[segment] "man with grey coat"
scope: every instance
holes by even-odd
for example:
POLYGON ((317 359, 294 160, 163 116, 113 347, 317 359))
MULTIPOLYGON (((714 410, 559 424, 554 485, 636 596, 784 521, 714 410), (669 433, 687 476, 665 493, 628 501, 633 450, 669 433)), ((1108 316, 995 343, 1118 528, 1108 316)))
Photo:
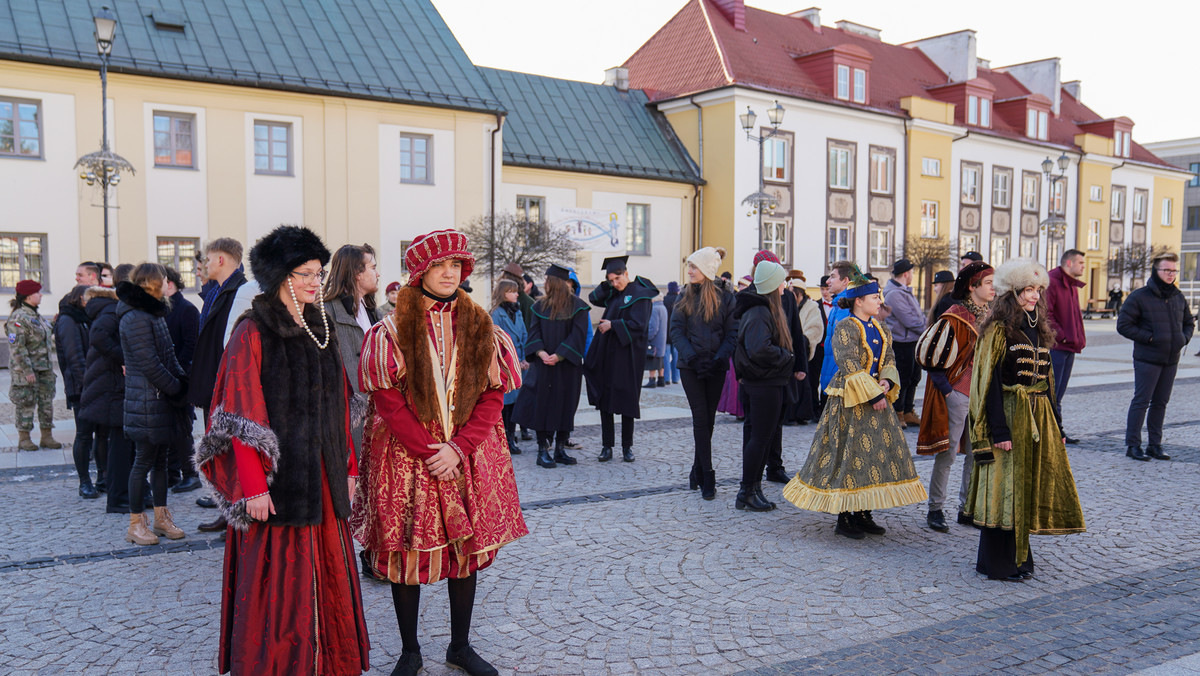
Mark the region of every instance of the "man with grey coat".
POLYGON ((915 355, 917 341, 926 327, 926 318, 910 287, 914 266, 907 258, 895 260, 891 273, 892 277, 883 288, 884 301, 890 312, 885 321, 892 334, 894 352, 900 379, 900 390, 894 406, 901 428, 909 424, 920 425, 920 418, 914 413, 914 402, 916 389, 920 382, 921 373, 916 364, 915 355))
POLYGON ((380 276, 378 272, 374 249, 368 244, 358 245, 345 245, 338 249, 332 257, 323 299, 338 339, 341 360, 350 384, 351 400, 351 434, 356 454, 361 454, 364 419, 367 400, 359 381, 359 363, 365 334, 378 320, 375 302, 380 276))

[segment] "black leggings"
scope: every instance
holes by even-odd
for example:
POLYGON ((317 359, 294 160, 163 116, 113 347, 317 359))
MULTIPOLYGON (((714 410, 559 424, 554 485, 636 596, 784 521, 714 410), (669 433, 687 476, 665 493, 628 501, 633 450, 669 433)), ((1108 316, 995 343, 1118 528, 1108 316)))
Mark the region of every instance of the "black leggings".
POLYGON ((739 392, 744 393, 746 418, 745 426, 750 429, 743 446, 743 461, 742 488, 761 482, 768 453, 777 434, 781 434, 780 426, 784 413, 786 385, 759 385, 742 381, 739 385, 739 392))
POLYGON ((90 472, 90 461, 94 448, 98 475, 97 479, 103 476, 106 468, 107 442, 103 447, 103 455, 98 439, 94 439, 98 431, 102 429, 80 417, 77 404, 74 414, 76 432, 72 447, 73 458, 80 484, 91 483, 90 472))
POLYGON ((132 469, 128 481, 130 513, 137 514, 143 512, 144 487, 148 472, 150 477, 150 484, 154 507, 165 507, 167 503, 167 477, 166 472, 170 448, 169 444, 155 444, 136 442, 135 447, 136 451, 132 469))
POLYGON ((691 411, 694 442, 694 468, 700 472, 712 472, 712 437, 714 429, 716 411, 724 383, 724 371, 719 375, 714 374, 706 378, 698 378, 694 370, 689 368, 680 368, 679 374, 691 411))
MULTIPOLYGON (((477 572, 465 579, 447 579, 450 610, 451 636, 449 647, 453 649, 459 649, 469 645, 469 635, 476 591, 477 572)), ((417 629, 421 590, 421 585, 412 585, 391 583, 395 611, 402 640, 402 647, 404 652, 420 652, 417 629)))
POLYGON ((505 404, 502 408, 502 419, 506 434, 509 439, 515 437, 516 425, 512 418, 512 414, 515 403, 513 404, 505 404))
MULTIPOLYGON (((602 446, 609 447, 613 447, 615 439, 615 428, 614 413, 601 410, 602 446)), ((627 415, 621 415, 622 446, 630 449, 633 445, 635 417, 627 415)))
POLYGON ((895 411, 902 413, 913 412, 916 390, 921 380, 922 374, 915 361, 916 342, 894 342, 893 346, 900 383, 900 391, 894 405, 895 411))
POLYGON ((565 446, 569 439, 570 431, 537 431, 536 434, 539 448, 544 447, 549 448, 552 446, 565 446))

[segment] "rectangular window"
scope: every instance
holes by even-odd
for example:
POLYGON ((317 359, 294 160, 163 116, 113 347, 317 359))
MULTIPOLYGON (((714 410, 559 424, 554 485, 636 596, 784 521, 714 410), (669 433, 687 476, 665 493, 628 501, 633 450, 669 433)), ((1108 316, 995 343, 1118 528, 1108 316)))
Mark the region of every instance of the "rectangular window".
POLYGON ((1006 260, 1008 256, 1008 250, 1009 242, 1007 237, 1001 236, 993 236, 991 242, 991 256, 988 262, 994 267, 998 266, 1006 260))
POLYGON ((516 217, 518 221, 527 221, 537 223, 541 221, 544 208, 545 197, 535 196, 518 195, 516 199, 516 217))
POLYGON ((194 130, 195 116, 191 114, 155 111, 153 115, 154 153, 155 166, 164 167, 177 167, 194 168, 194 130))
POLYGON ((968 106, 967 123, 971 125, 977 125, 979 121, 979 97, 971 94, 968 98, 968 106))
POLYGON ((1066 211, 1066 186, 1067 180, 1065 177, 1061 180, 1055 181, 1052 186, 1050 213, 1057 216, 1065 216, 1066 211))
POLYGON ((789 228, 787 221, 764 221, 760 233, 760 249, 768 250, 775 254, 784 266, 788 265, 790 257, 789 228))
POLYGON ((1189 171, 1193 174, 1193 178, 1186 184, 1190 187, 1200 187, 1200 163, 1194 162, 1189 164, 1189 171))
POLYGON ((1134 223, 1145 223, 1147 218, 1146 208, 1147 204, 1147 193, 1141 190, 1135 189, 1133 199, 1133 210, 1132 219, 1134 223))
POLYGON ((923 200, 921 214, 921 236, 925 238, 934 238, 938 237, 939 229, 938 225, 939 213, 939 202, 930 200, 923 200))
POLYGON ((924 157, 926 158, 922 158, 922 175, 936 177, 940 177, 940 159, 924 157))
POLYGON ((1200 254, 1193 252, 1185 252, 1182 257, 1179 281, 1200 281, 1200 269, 1198 269, 1198 261, 1200 261, 1200 254))
POLYGON ((853 101, 861 103, 866 103, 866 72, 862 69, 854 69, 854 94, 853 101))
POLYGON ((254 132, 255 174, 293 176, 292 155, 292 125, 288 123, 265 121, 254 121, 254 132))
POLYGON ((887 268, 892 264, 891 257, 891 232, 886 228, 871 228, 870 233, 869 260, 869 266, 872 268, 887 268))
POLYGON ((980 126, 987 128, 990 128, 990 118, 991 100, 987 98, 980 98, 980 126))
POLYGON ((40 101, 0 97, 0 156, 7 156, 37 158, 42 157, 41 122, 42 118, 40 101))
POLYGON ((1163 198, 1162 205, 1161 226, 1170 226, 1173 224, 1172 220, 1173 198, 1163 198))
POLYGON ((871 150, 871 159, 870 192, 880 194, 892 194, 893 188, 893 169, 894 161, 893 156, 889 153, 877 150, 871 150))
POLYGON ((49 292, 47 236, 43 234, 15 233, 0 233, 0 290, 7 292, 15 292, 15 286, 20 280, 31 279, 40 282, 43 286, 43 292, 49 292))
POLYGON ((1125 205, 1125 191, 1123 187, 1113 186, 1112 190, 1110 215, 1112 220, 1120 221, 1124 221, 1125 205))
POLYGON ((839 189, 852 189, 851 171, 852 173, 851 152, 848 148, 832 147, 829 150, 829 187, 839 189))
POLYGON ((1011 191, 1012 173, 1010 169, 993 169, 993 186, 992 207, 998 209, 1009 209, 1011 205, 1011 191))
POLYGON ((1049 269, 1053 269, 1053 267, 1059 265, 1059 261, 1063 250, 1063 244, 1062 240, 1050 238, 1047 243, 1047 253, 1045 265, 1049 269))
POLYGON ((1022 211, 1039 212, 1041 176, 1034 172, 1023 172, 1022 201, 1022 211))
POLYGON ((1037 138, 1037 125, 1038 121, 1037 116, 1037 111, 1032 109, 1027 109, 1027 122, 1026 135, 1030 138, 1037 138))
POLYGON ((981 168, 979 165, 963 163, 961 171, 961 201, 965 204, 975 205, 979 204, 979 188, 981 168))
POLYGON ((828 235, 829 239, 827 266, 835 262, 850 259, 849 236, 849 225, 829 225, 828 235))
POLYGON ((1048 140, 1048 112, 1042 111, 1038 113, 1038 133, 1037 138, 1041 140, 1048 140))
POLYGON ((978 235, 972 234, 961 234, 959 238, 959 251, 962 252, 979 251, 979 240, 978 235))
POLYGON ((844 100, 849 100, 850 96, 850 67, 843 65, 836 65, 836 98, 844 100))
POLYGON ((1036 257, 1037 243, 1035 239, 1030 239, 1022 238, 1020 245, 1020 256, 1027 258, 1032 258, 1036 257))
POLYGON ((1088 250, 1096 251, 1100 249, 1100 230, 1101 224, 1099 219, 1090 219, 1088 223, 1087 246, 1088 250))
POLYGON ((400 259, 402 273, 406 275, 409 273, 409 269, 407 265, 405 253, 412 244, 414 240, 402 240, 400 250, 401 254, 400 259))
POLYGON ((763 176, 765 180, 785 182, 789 181, 788 168, 790 155, 789 150, 789 140, 785 138, 773 137, 765 141, 763 145, 763 176))
POLYGON ((1126 131, 1117 130, 1114 134, 1114 149, 1115 155, 1123 157, 1129 157, 1131 153, 1131 133, 1126 131))
POLYGON ((196 272, 197 262, 195 256, 199 248, 199 238, 184 238, 158 237, 157 242, 157 262, 162 265, 171 267, 178 271, 182 279, 183 285, 186 289, 199 290, 196 272))
POLYGON ((433 184, 432 145, 432 136, 422 134, 400 133, 400 159, 401 183, 433 184))
POLYGON ((1103 193, 1102 186, 1096 185, 1092 185, 1090 188, 1089 200, 1093 202, 1098 202, 1102 201, 1103 197, 1103 193))
POLYGON ((650 222, 649 218, 650 206, 646 204, 632 204, 627 204, 626 245, 626 252, 630 254, 649 255, 648 243, 650 222))
POLYGON ((1189 206, 1187 210, 1186 229, 1192 231, 1200 230, 1200 206, 1189 206))

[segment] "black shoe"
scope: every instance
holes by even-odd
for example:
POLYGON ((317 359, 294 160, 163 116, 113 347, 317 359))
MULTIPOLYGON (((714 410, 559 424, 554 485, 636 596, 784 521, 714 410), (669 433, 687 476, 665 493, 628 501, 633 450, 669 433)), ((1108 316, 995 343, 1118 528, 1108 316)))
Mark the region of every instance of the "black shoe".
POLYGON ((569 439, 565 444, 565 448, 572 450, 580 450, 583 448, 581 444, 576 443, 569 439))
POLYGON ((97 482, 96 480, 95 486, 96 490, 100 493, 106 493, 107 491, 106 477, 102 474, 98 473, 97 482))
POLYGON ((1009 582, 1024 582, 1026 578, 1019 572, 1010 575, 1005 577, 995 577, 989 576, 988 579, 1009 582))
POLYGON ((471 676, 498 676, 498 671, 475 652, 470 646, 468 645, 458 648, 447 648, 446 663, 461 668, 471 676))
POLYGON ((604 446, 601 451, 598 457, 598 462, 606 462, 612 459, 613 455, 613 450, 611 446, 604 446))
POLYGON ((78 493, 81 498, 88 499, 96 499, 99 497, 99 493, 91 482, 84 482, 79 485, 78 493))
POLYGON ((1127 457, 1140 461, 1150 461, 1151 459, 1143 450, 1140 445, 1131 445, 1127 447, 1127 457))
POLYGON ((760 497, 754 485, 748 486, 743 485, 739 491, 735 499, 735 508, 739 510, 747 509, 758 512, 765 512, 775 509, 775 505, 760 497))
POLYGON ((882 535, 886 533, 886 529, 874 522, 871 512, 869 510, 860 511, 853 514, 853 518, 860 530, 868 534, 875 535, 882 535))
POLYGON ((577 464, 577 460, 573 457, 567 454, 564 446, 560 444, 556 444, 553 456, 553 459, 556 463, 566 465, 573 465, 577 464))
POLYGON ((961 511, 959 511, 957 515, 957 523, 963 525, 967 525, 971 526, 976 527, 973 517, 966 514, 961 511))
POLYGON ((657 387, 665 387, 666 383, 664 377, 658 377, 656 383, 657 387))
POLYGON ((1172 457, 1162 451, 1161 445, 1155 444, 1148 444, 1145 450, 1145 455, 1158 460, 1170 460, 1172 457))
POLYGON ((421 670, 423 666, 423 661, 420 652, 415 651, 411 652, 406 651, 402 651, 400 658, 391 672, 391 676, 416 676, 421 670))
POLYGON ((1034 577, 1034 573, 1031 571, 1020 571, 1021 577, 1026 580, 1030 579, 1034 577))
POLYGON ((651 389, 657 387, 655 379, 651 379, 643 385, 643 389, 651 389))
POLYGON ((932 529, 939 532, 949 532, 949 528, 945 521, 943 510, 934 510, 927 513, 927 525, 932 529))
POLYGON ((790 478, 783 467, 776 467, 767 469, 765 477, 767 481, 778 483, 787 484, 790 480, 790 478))
POLYGON ((198 477, 190 476, 192 477, 185 477, 170 490, 175 493, 183 493, 196 490, 202 487, 202 483, 198 477))
POLYGON ((534 439, 533 435, 526 429, 522 429, 520 435, 520 440, 525 441, 530 441, 534 439))
POLYGON ((180 483, 183 479, 181 473, 175 472, 168 472, 167 485, 169 489, 173 488, 180 483))
POLYGON ((201 497, 196 500, 197 505, 203 508, 215 508, 218 506, 215 500, 210 496, 206 495, 201 497))
POLYGON ((634 462, 634 456, 633 451, 631 447, 625 446, 622 450, 622 458, 624 462, 634 462))
POLYGON ((754 485, 754 489, 755 493, 760 501, 764 502, 770 505, 773 510, 776 506, 775 503, 766 498, 762 490, 761 482, 759 482, 754 485))
POLYGON ((713 500, 715 497, 715 471, 708 471, 706 472, 700 472, 701 476, 701 486, 702 490, 701 494, 703 499, 708 500, 713 500))
POLYGON ((689 475, 689 489, 694 491, 698 489, 700 485, 700 480, 699 473, 696 466, 694 464, 691 468, 689 475))
POLYGON ((551 456, 548 448, 543 446, 544 447, 539 447, 537 457, 537 465, 546 468, 551 469, 556 467, 556 462, 551 456))
POLYGON ((1070 445, 1078 444, 1079 440, 1071 437, 1067 435, 1064 435, 1064 440, 1066 444, 1072 444, 1070 445))
POLYGON ((507 437, 507 441, 510 453, 512 455, 522 454, 522 451, 517 444, 517 440, 515 435, 511 435, 507 437))
POLYGON ((361 550, 359 554, 361 564, 362 578, 378 581, 387 581, 386 577, 380 575, 370 560, 369 553, 365 550, 361 550))
POLYGON ((218 516, 214 521, 206 523, 202 523, 197 526, 197 530, 204 532, 210 532, 225 531, 227 527, 227 520, 222 516, 218 516))
POLYGON ((867 536, 860 528, 850 512, 839 513, 837 523, 835 529, 835 533, 849 538, 859 540, 863 539, 867 536))

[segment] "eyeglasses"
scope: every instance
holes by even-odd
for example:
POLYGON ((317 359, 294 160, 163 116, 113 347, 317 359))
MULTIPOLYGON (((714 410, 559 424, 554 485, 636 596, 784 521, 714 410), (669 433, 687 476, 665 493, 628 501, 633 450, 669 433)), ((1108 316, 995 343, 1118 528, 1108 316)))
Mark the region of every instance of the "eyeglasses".
POLYGON ((1156 268, 1156 270, 1161 273, 1165 274, 1178 275, 1179 269, 1156 268))
POLYGON ((299 279, 303 283, 307 284, 312 282, 315 278, 318 283, 324 283, 327 275, 327 270, 322 269, 314 273, 303 273, 294 271, 289 274, 299 279))

